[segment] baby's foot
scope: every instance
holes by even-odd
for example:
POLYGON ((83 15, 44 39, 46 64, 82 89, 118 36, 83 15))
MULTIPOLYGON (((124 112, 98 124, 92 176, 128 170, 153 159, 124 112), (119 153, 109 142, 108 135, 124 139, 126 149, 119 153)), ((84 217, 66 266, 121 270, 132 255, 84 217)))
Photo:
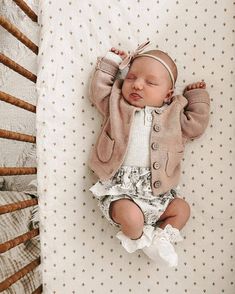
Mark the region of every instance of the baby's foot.
POLYGON ((178 256, 176 252, 175 251, 174 247, 169 241, 164 238, 155 238, 154 242, 148 247, 145 247, 142 249, 145 254, 152 260, 159 264, 161 264, 163 260, 169 267, 173 267, 177 266, 178 262, 178 256))
POLYGON ((206 83, 203 81, 200 82, 198 82, 190 84, 185 88, 184 93, 187 91, 189 91, 195 89, 201 89, 199 88, 204 89, 206 88, 206 83))
POLYGON ((116 236, 121 242, 122 246, 126 249, 127 252, 132 253, 137 250, 140 249, 141 249, 147 246, 147 247, 151 245, 154 235, 154 227, 150 225, 149 225, 144 226, 144 227, 142 236, 138 239, 137 240, 133 240, 128 237, 121 231, 118 232, 116 236))
POLYGON ((158 227, 155 231, 155 236, 151 245, 142 249, 145 254, 151 259, 157 263, 159 263, 159 257, 169 265, 167 266, 173 267, 177 266, 178 262, 178 256, 176 252, 172 243, 182 241, 182 238, 178 229, 174 228, 170 225, 168 224, 163 230, 159 228, 158 227))

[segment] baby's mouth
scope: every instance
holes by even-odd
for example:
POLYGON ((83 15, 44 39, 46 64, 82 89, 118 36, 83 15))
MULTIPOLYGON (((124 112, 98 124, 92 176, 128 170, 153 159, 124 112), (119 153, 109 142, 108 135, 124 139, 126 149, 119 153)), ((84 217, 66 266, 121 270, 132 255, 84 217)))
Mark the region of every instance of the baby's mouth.
POLYGON ((131 99, 136 101, 141 100, 143 100, 143 97, 136 93, 131 93, 130 96, 131 99))

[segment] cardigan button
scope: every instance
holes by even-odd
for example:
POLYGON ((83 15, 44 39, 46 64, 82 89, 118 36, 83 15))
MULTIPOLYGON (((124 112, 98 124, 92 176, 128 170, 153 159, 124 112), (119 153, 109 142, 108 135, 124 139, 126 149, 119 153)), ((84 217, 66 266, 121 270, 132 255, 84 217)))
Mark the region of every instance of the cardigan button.
POLYGON ((156 181, 155 181, 153 185, 154 185, 155 188, 160 188, 161 184, 161 182, 162 181, 158 180, 156 181))
POLYGON ((159 148, 159 144, 155 142, 154 141, 151 145, 151 148, 154 150, 158 150, 159 148))
POLYGON ((159 132, 160 130, 160 126, 156 124, 155 123, 153 127, 154 131, 159 132))
POLYGON ((153 164, 153 168, 156 170, 158 170, 160 167, 160 163, 158 162, 154 162, 153 164))

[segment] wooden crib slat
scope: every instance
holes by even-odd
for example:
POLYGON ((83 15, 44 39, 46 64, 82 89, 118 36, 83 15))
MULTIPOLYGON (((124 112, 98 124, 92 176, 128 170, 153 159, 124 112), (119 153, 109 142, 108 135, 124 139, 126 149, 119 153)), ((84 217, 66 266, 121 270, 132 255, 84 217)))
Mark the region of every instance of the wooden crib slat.
POLYGON ((23 67, 21 66, 17 63, 8 57, 1 53, 0 54, 0 62, 2 63, 13 70, 30 80, 36 84, 37 76, 23 67))
POLYGON ((20 0, 13 0, 21 9, 22 10, 23 10, 28 17, 31 18, 32 21, 37 22, 38 17, 37 16, 33 10, 24 2, 26 1, 20 0))
POLYGON ((0 206, 0 215, 3 214, 11 212, 22 209, 29 207, 34 206, 38 204, 38 199, 36 198, 32 198, 34 199, 30 199, 17 202, 13 203, 7 204, 0 206))
POLYGON ((35 269, 40 263, 40 258, 37 258, 37 259, 33 261, 29 264, 17 272, 0 283, 0 292, 5 290, 7 289, 13 284, 23 277, 31 271, 35 269))
POLYGON ((11 131, 0 129, 0 137, 3 138, 13 140, 28 142, 32 143, 36 143, 36 137, 34 136, 23 134, 11 131))
POLYGON ((39 235, 39 229, 37 228, 35 229, 34 229, 13 239, 5 242, 1 244, 0 245, 0 253, 3 253, 13 248, 14 247, 31 239, 38 235, 39 235))
POLYGON ((8 176, 19 175, 23 175, 36 174, 37 172, 37 168, 35 167, 0 167, 0 176, 8 176))
POLYGON ((24 109, 31 112, 36 113, 36 106, 33 105, 29 103, 8 94, 4 92, 0 91, 0 100, 4 101, 5 102, 9 103, 13 105, 24 109))
POLYGON ((34 294, 38 294, 42 293, 43 289, 41 284, 34 292, 31 293, 34 294))
POLYGON ((20 41, 32 51, 37 55, 38 53, 38 46, 35 44, 29 39, 15 26, 8 20, 3 16, 0 16, 0 25, 3 27, 10 33, 20 41))

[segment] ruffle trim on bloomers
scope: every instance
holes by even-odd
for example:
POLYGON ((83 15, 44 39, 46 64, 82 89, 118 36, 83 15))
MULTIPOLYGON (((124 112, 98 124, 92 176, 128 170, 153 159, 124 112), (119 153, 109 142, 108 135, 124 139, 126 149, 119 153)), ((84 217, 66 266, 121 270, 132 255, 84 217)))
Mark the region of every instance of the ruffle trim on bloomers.
MULTIPOLYGON (((140 195, 140 197, 146 199, 153 200, 157 197, 152 193, 151 182, 151 172, 149 168, 142 167, 128 166, 122 166, 112 178, 106 181, 99 181, 89 189, 97 198, 109 195, 124 195, 135 196, 140 195)), ((168 192, 172 196, 173 190, 170 191, 165 193, 158 196, 160 197, 164 195, 165 197, 168 192)))

